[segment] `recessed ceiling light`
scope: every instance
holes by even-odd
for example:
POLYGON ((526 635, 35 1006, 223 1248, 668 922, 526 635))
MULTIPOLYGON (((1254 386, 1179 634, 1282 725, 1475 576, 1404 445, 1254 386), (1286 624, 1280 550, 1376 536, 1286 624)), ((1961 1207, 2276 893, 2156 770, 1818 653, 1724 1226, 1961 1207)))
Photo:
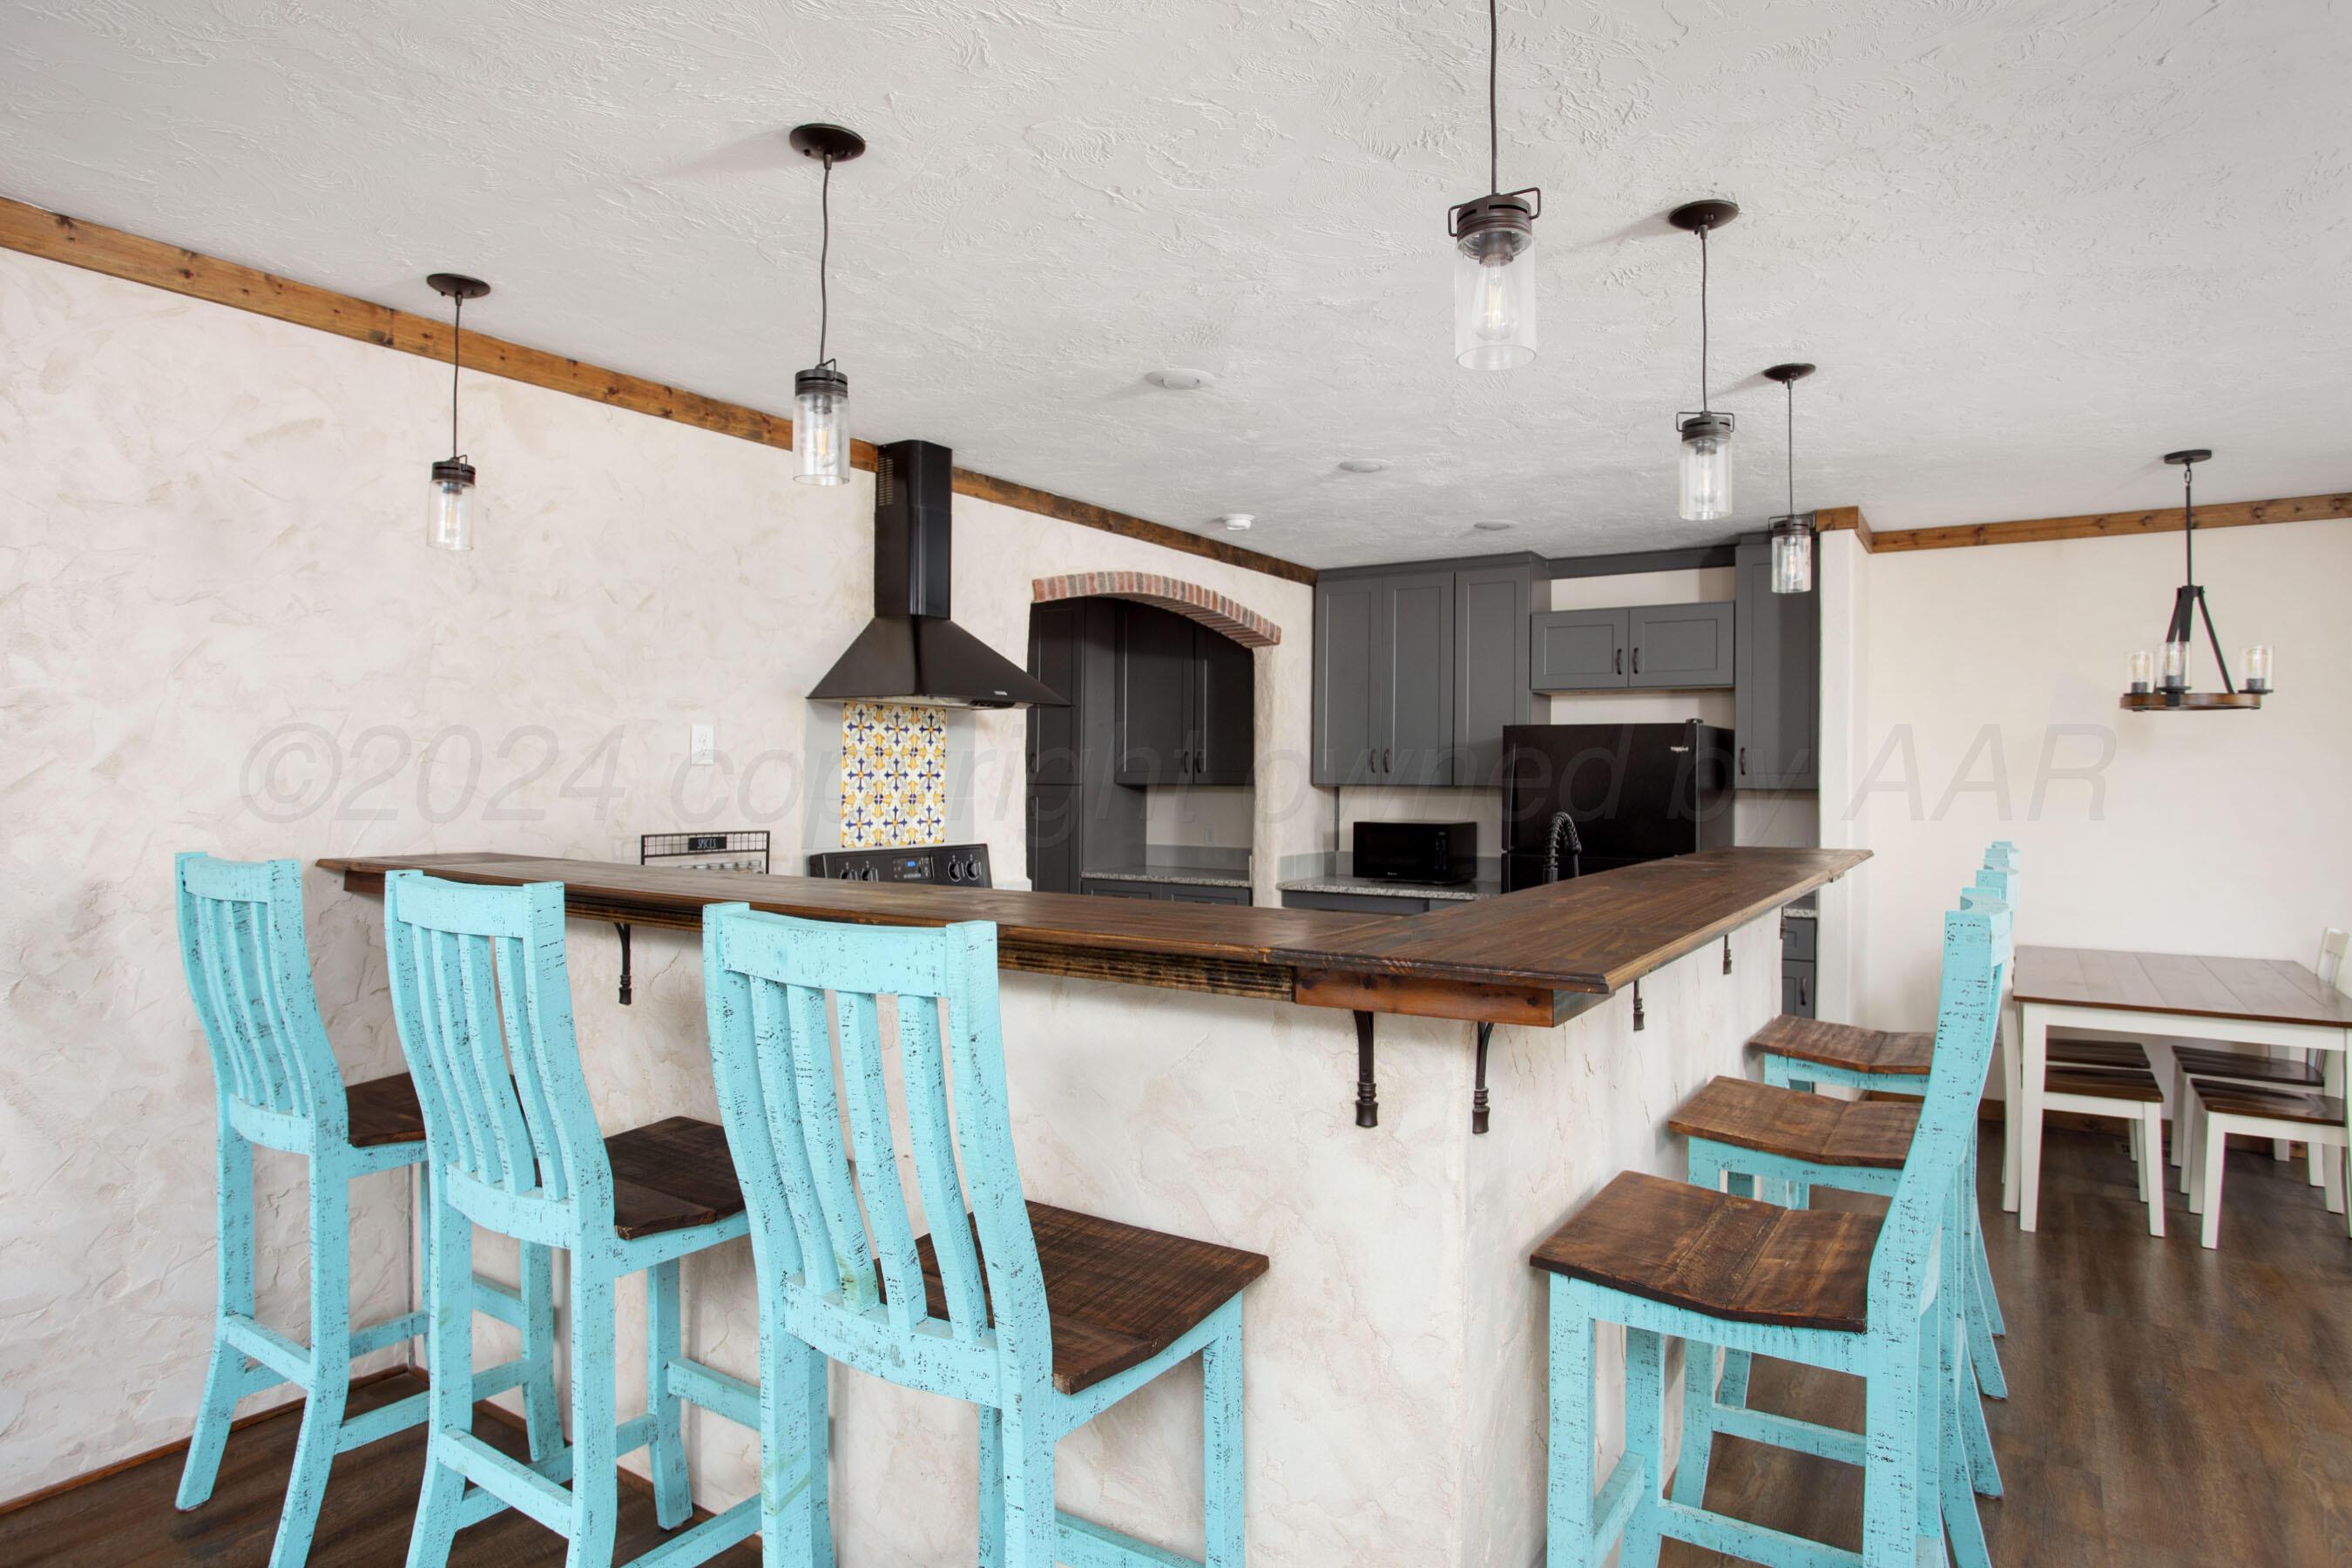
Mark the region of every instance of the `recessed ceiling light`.
POLYGON ((1255 521, 1254 514, 1238 512, 1223 515, 1219 521, 1228 531, 1246 531, 1252 528, 1255 521))
POLYGON ((1181 368, 1169 368, 1148 372, 1144 379, 1150 384, 1167 390, 1186 391, 1201 389, 1213 384, 1215 378, 1211 373, 1196 369, 1181 368))
POLYGON ((1516 528, 1517 524, 1515 521, 1496 519, 1479 521, 1473 525, 1476 531, 1493 532, 1507 531, 1516 528))
POLYGON ((1340 460, 1338 465, 1339 468, 1349 473, 1368 474, 1382 471, 1390 466, 1385 459, 1359 458, 1340 460))

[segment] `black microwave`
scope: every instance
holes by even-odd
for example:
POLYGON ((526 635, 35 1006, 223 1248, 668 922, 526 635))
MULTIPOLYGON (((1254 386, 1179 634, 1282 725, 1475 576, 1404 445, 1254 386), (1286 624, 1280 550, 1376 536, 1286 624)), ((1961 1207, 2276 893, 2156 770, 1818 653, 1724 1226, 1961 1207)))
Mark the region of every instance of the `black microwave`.
POLYGON ((1353 874, 1360 877, 1440 884, 1466 882, 1475 879, 1478 849, 1476 824, 1471 822, 1398 821, 1359 821, 1353 827, 1353 874))

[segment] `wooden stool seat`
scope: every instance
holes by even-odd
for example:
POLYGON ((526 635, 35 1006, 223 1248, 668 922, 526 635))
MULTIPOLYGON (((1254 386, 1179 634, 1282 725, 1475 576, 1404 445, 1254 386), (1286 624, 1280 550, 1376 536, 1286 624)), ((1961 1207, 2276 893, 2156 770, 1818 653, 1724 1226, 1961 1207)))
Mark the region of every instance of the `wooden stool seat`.
POLYGON ((2145 1047, 2137 1042, 2053 1037, 2048 1039, 2048 1061, 2069 1066, 2147 1070, 2150 1065, 2145 1047))
POLYGON ((1748 1044, 1763 1051, 1799 1061, 1855 1073, 1927 1077, 1930 1071, 1933 1048, 1932 1035, 1879 1030, 1782 1014, 1752 1037, 1748 1044))
MULTIPOLYGON (((1039 1260, 1052 1327, 1053 1380, 1059 1392, 1071 1395, 1153 1357, 1193 1329, 1270 1267, 1265 1255, 1179 1237, 1032 1201, 1026 1205, 1039 1260)), ((949 1319, 946 1292, 931 1238, 926 1234, 916 1241, 932 1317, 949 1319)))
POLYGON ((2192 1090, 2206 1110, 2231 1116, 2259 1117, 2273 1121, 2339 1129, 2347 1125, 2346 1100, 2334 1096, 2273 1091, 2231 1085, 2193 1082, 2192 1090))
POLYGON ((350 1144, 359 1148, 380 1147, 406 1142, 425 1142, 426 1132, 422 1111, 411 1077, 405 1073, 351 1085, 346 1088, 350 1144))
POLYGON ((745 1212, 746 1205, 722 1127, 717 1124, 680 1115, 611 1136, 604 1141, 614 1180, 614 1226, 621 1238, 632 1239, 716 1222, 745 1212))
POLYGON ((2252 1083, 2318 1090, 2324 1086, 2324 1070, 2313 1062, 2221 1049, 2200 1047, 2176 1047, 2173 1054, 2179 1070, 2192 1079, 2224 1079, 2240 1083, 2252 1083))
POLYGON ((2046 1068, 2044 1083, 2047 1093, 2085 1098, 2161 1104, 2163 1092, 2152 1071, 2086 1068, 2054 1063, 2046 1068))
POLYGON ((1672 1131, 1794 1160, 1832 1166, 1898 1170, 1906 1160, 1917 1125, 1921 1103, 1915 1100, 1847 1100, 1727 1077, 1717 1077, 1683 1103, 1667 1121, 1672 1131))
POLYGON ((1539 1247, 1530 1260, 1538 1268, 1727 1321, 1853 1332, 1866 1330, 1869 1271, 1881 1225, 1876 1216, 1843 1211, 1788 1208, 1642 1173, 1623 1172, 1539 1247))

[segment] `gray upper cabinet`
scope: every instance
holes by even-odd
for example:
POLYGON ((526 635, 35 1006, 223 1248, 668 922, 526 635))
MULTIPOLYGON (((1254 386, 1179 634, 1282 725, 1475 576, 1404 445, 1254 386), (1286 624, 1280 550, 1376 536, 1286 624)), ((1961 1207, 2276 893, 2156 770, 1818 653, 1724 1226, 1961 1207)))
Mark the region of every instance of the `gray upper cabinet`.
POLYGON ((1630 649, 1626 684, 1633 688, 1685 689, 1731 686, 1735 676, 1734 603, 1716 602, 1692 605, 1635 607, 1628 612, 1630 649))
POLYGON ((1381 656, 1374 681, 1375 741, 1381 752, 1375 767, 1380 782, 1417 785, 1451 784, 1454 740, 1453 667, 1455 623, 1454 582, 1451 572, 1429 572, 1387 577, 1383 582, 1381 656))
POLYGON ((1148 605, 1126 604, 1118 611, 1118 726, 1119 738, 1116 782, 1129 785, 1247 784, 1254 772, 1255 662, 1250 649, 1172 611, 1148 605))
POLYGON ((1313 668, 1311 778, 1317 784, 1355 784, 1374 782, 1374 671, 1381 659, 1382 581, 1378 576, 1325 577, 1317 583, 1313 668))
POLYGON ((1711 602, 1686 605, 1585 608, 1538 612, 1530 616, 1529 682, 1533 689, 1547 692, 1633 689, 1704 689, 1733 685, 1735 604, 1711 602))
POLYGON ((1743 537, 1736 550, 1737 647, 1734 786, 1740 789, 1809 790, 1818 789, 1818 724, 1820 656, 1820 603, 1817 589, 1802 595, 1775 595, 1770 590, 1770 549, 1767 535, 1743 537))
POLYGON ((1529 682, 1533 689, 1547 691, 1616 689, 1626 687, 1630 612, 1622 607, 1544 611, 1531 617, 1529 682))
POLYGON ((1454 573, 1454 655, 1453 662, 1454 738, 1452 784, 1458 785, 1500 785, 1503 727, 1532 721, 1533 694, 1524 673, 1528 669, 1529 614, 1536 574, 1525 563, 1464 569, 1454 573))
POLYGON ((1491 783, 1499 764, 1502 727, 1531 717, 1531 698, 1526 683, 1528 615, 1541 566, 1539 557, 1527 555, 1481 558, 1404 567, 1326 573, 1318 580, 1314 638, 1312 779, 1318 784, 1453 785, 1491 783))

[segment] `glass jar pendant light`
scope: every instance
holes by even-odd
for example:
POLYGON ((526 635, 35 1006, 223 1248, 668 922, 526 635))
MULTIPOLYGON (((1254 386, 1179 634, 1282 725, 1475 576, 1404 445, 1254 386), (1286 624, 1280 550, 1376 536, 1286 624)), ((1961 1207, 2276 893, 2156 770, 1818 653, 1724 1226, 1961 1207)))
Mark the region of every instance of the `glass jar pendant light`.
POLYGON ((1788 511, 1770 520, 1770 592, 1779 595, 1800 595, 1811 592, 1813 584, 1813 521, 1811 513, 1798 513, 1793 498, 1793 384, 1814 373, 1816 366, 1811 363, 1794 363, 1774 365, 1762 372, 1767 378, 1783 384, 1787 402, 1788 511))
POLYGON ((852 442, 848 427, 848 378, 826 353, 829 324, 829 195, 831 172, 835 163, 853 161, 866 150, 864 138, 843 127, 824 123, 806 123, 789 132, 789 144, 804 156, 821 160, 824 172, 821 188, 820 335, 818 363, 795 374, 793 446, 796 458, 795 481, 818 485, 839 485, 848 482, 852 442))
POLYGON ((491 287, 479 279, 454 273, 437 272, 427 277, 429 286, 453 301, 451 427, 451 457, 432 464, 426 510, 427 542, 431 547, 459 552, 472 550, 480 505, 477 470, 459 447, 458 398, 462 335, 462 306, 467 300, 487 296, 491 287))
POLYGON ((1454 268, 1454 350, 1458 365, 1481 370, 1512 369, 1532 362, 1538 353, 1537 306, 1532 262, 1527 258, 1533 243, 1533 223, 1540 214, 1541 192, 1535 186, 1506 194, 1500 190, 1497 95, 1499 33, 1496 0, 1488 0, 1490 191, 1486 195, 1449 208, 1446 226, 1458 251, 1454 268))
POLYGON ((2167 453, 2163 461, 2182 468, 2184 489, 2184 582, 2178 589, 2159 655, 2143 649, 2132 652, 2127 662, 2127 683, 2119 706, 2131 711, 2258 709, 2273 688, 2273 653, 2269 645, 2256 644, 2242 650, 2242 666, 2246 677, 2242 689, 2233 684, 2201 585, 2195 584, 2194 553, 2193 468, 2213 457, 2210 449, 2196 448, 2167 453), (2220 693, 2193 691, 2189 677, 2193 641, 2200 623, 2212 651, 2223 689, 2220 693))
POLYGON ((1710 409, 1708 403, 1707 235, 1738 217, 1740 208, 1729 200, 1705 200, 1681 205, 1667 215, 1673 226, 1698 235, 1701 253, 1700 306, 1702 347, 1700 408, 1676 415, 1681 442, 1678 515, 1686 521, 1718 521, 1729 517, 1732 508, 1732 439, 1736 421, 1731 414, 1710 409))

